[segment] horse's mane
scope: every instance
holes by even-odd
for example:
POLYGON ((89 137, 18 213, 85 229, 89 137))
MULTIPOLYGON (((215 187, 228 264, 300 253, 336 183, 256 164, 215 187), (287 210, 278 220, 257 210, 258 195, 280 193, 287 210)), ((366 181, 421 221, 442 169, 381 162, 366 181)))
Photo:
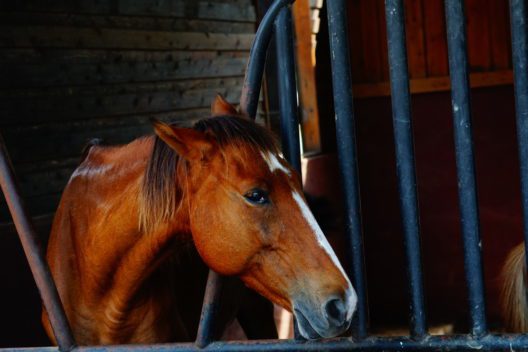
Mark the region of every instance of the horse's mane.
MULTIPOLYGON (((179 155, 156 135, 153 150, 147 165, 139 193, 139 224, 144 233, 149 233, 161 224, 170 220, 181 205, 185 188, 183 179, 186 169, 186 162, 180 162, 179 155)), ((199 120, 194 124, 193 129, 213 135, 222 154, 227 146, 244 147, 257 154, 261 151, 269 151, 277 153, 279 149, 275 138, 268 130, 245 118, 230 116, 218 116, 199 120)), ((176 123, 171 126, 178 126, 176 123)))

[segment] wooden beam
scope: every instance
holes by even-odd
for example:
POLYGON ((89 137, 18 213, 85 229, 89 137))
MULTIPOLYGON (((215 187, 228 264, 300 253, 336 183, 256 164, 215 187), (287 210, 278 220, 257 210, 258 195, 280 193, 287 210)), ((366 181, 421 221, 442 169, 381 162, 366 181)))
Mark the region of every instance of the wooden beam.
MULTIPOLYGON (((470 74, 470 82, 471 88, 475 88, 505 85, 509 85, 513 83, 513 74, 511 70, 479 73, 474 73, 470 74)), ((448 75, 443 77, 410 79, 410 90, 412 94, 427 93, 446 91, 450 90, 450 79, 448 75)), ((363 98, 385 96, 390 96, 390 82, 381 82, 383 83, 365 84, 358 84, 353 86, 354 98, 363 98)))
POLYGON ((3 67, 15 64, 45 64, 49 63, 66 64, 91 64, 120 63, 120 62, 132 64, 144 62, 167 62, 186 61, 190 64, 196 60, 215 60, 218 58, 230 58, 234 59, 247 58, 249 55, 249 51, 241 51, 237 50, 231 51, 203 50, 194 51, 186 50, 127 50, 113 49, 53 48, 47 48, 43 49, 35 48, 7 48, 2 50, 2 55, 0 55, 0 67, 5 68, 3 67))
POLYGON ((99 15, 126 15, 152 17, 163 17, 197 19, 215 19, 233 22, 255 22, 256 18, 254 7, 248 5, 246 1, 205 1, 195 0, 191 1, 183 0, 159 1, 142 1, 130 0, 108 1, 62 0, 45 1, 37 0, 27 0, 23 1, 6 1, 0 2, 0 11, 41 12, 99 15))
POLYGON ((26 100, 28 99, 11 99, 4 101, 0 101, 0 109, 5 115, 0 123, 2 125, 12 125, 34 123, 49 123, 53 121, 67 121, 124 115, 158 113, 186 109, 193 109, 209 107, 216 93, 224 95, 228 101, 236 101, 240 95, 240 87, 233 88, 210 89, 192 89, 184 91, 170 91, 148 92, 121 94, 106 96, 78 96, 66 99, 59 97, 26 100))
POLYGON ((423 16, 426 20, 424 22, 425 44, 427 71, 427 76, 441 77, 447 75, 448 73, 447 43, 445 33, 445 21, 443 1, 441 0, 428 0, 422 2, 423 10, 423 16))
POLYGON ((165 17, 107 15, 80 14, 70 13, 28 12, 0 12, 0 22, 3 26, 24 24, 26 26, 62 26, 125 29, 163 31, 170 31, 222 33, 253 33, 255 30, 255 22, 241 22, 212 19, 197 19, 165 17))
POLYGON ((15 26, 5 26, 0 33, 0 48, 57 48, 88 49, 169 50, 238 50, 249 51, 254 37, 252 33, 233 34, 190 32, 152 31, 94 28, 73 28, 66 31, 64 27, 56 26, 29 26, 25 27, 15 26))
POLYGON ((490 18, 488 14, 489 0, 465 0, 467 18, 466 22, 467 44, 467 48, 470 70, 483 72, 490 71, 492 67, 492 55, 490 41, 490 18))
POLYGON ((321 146, 318 109, 314 65, 315 67, 315 48, 312 42, 312 35, 310 15, 310 4, 309 0, 297 0, 293 6, 293 14, 296 42, 296 53, 299 95, 301 112, 301 123, 303 134, 303 145, 305 153, 319 153, 321 150, 321 146))
POLYGON ((405 8, 406 30, 406 38, 408 57, 409 74, 413 78, 422 78, 427 76, 426 67, 426 52, 424 36, 424 20, 421 0, 404 0, 405 8))
POLYGON ((511 40, 509 28, 509 2, 500 0, 489 0, 488 16, 490 23, 490 40, 492 60, 492 66, 494 70, 502 70, 511 68, 511 40))
POLYGON ((3 79, 0 84, 0 88, 4 89, 58 86, 79 86, 152 82, 162 82, 195 79, 204 79, 216 77, 237 77, 244 76, 247 58, 243 57, 236 58, 219 56, 215 58, 189 59, 157 62, 150 61, 140 62, 129 62, 86 64, 79 63, 75 64, 51 63, 42 62, 37 64, 9 64, 0 68, 0 72, 3 79))

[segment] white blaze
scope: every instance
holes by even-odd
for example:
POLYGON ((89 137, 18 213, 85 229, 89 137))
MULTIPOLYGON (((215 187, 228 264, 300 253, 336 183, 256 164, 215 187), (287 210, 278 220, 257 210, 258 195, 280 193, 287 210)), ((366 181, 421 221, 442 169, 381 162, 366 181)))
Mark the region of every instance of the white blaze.
POLYGON ((272 173, 276 170, 278 170, 282 171, 288 175, 290 177, 291 173, 278 159, 273 153, 269 152, 265 153, 266 152, 261 152, 261 154, 263 158, 266 162, 269 168, 272 173))
POLYGON ((354 312, 357 301, 357 296, 352 286, 335 253, 323 233, 315 218, 302 197, 297 191, 293 191, 292 194, 293 198, 299 207, 303 216, 311 228, 314 233, 318 243, 329 256, 334 264, 340 271, 347 281, 348 287, 346 293, 346 302, 348 309, 346 318, 349 320, 354 312))
MULTIPOLYGON (((318 243, 329 256, 333 263, 340 271, 346 280, 348 287, 345 293, 346 304, 348 309, 346 319, 348 320, 351 318, 356 306, 357 300, 357 296, 348 278, 332 248, 328 242, 321 229, 303 198, 297 191, 293 191, 292 194, 293 198, 299 207, 303 216, 311 228, 315 236, 318 243)), ((284 166, 274 154, 270 152, 260 152, 272 173, 277 170, 281 171, 290 176, 292 176, 290 170, 284 166)))

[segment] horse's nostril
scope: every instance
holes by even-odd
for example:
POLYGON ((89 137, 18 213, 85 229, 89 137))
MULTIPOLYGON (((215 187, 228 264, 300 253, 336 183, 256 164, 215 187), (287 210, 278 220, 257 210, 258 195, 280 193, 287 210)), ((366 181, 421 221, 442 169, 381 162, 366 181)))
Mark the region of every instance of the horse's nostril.
POLYGON ((341 299, 333 298, 326 302, 324 307, 324 311, 329 321, 337 325, 340 325, 344 323, 346 319, 346 315, 347 311, 345 303, 341 299))

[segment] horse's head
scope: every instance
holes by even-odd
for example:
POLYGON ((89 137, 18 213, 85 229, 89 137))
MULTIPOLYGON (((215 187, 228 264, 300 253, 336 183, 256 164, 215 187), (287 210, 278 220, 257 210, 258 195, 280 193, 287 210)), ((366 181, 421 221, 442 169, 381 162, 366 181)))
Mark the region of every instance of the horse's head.
POLYGON ((195 244, 202 258, 210 268, 223 275, 237 275, 249 286, 269 299, 295 313, 301 334, 307 338, 332 337, 342 333, 349 327, 357 300, 355 291, 305 201, 299 176, 280 156, 274 140, 266 130, 247 119, 232 116, 237 110, 218 97, 213 106, 213 117, 198 122, 193 129, 178 128, 160 123, 155 124, 156 134, 185 159, 186 195, 190 217, 190 226, 195 244))

